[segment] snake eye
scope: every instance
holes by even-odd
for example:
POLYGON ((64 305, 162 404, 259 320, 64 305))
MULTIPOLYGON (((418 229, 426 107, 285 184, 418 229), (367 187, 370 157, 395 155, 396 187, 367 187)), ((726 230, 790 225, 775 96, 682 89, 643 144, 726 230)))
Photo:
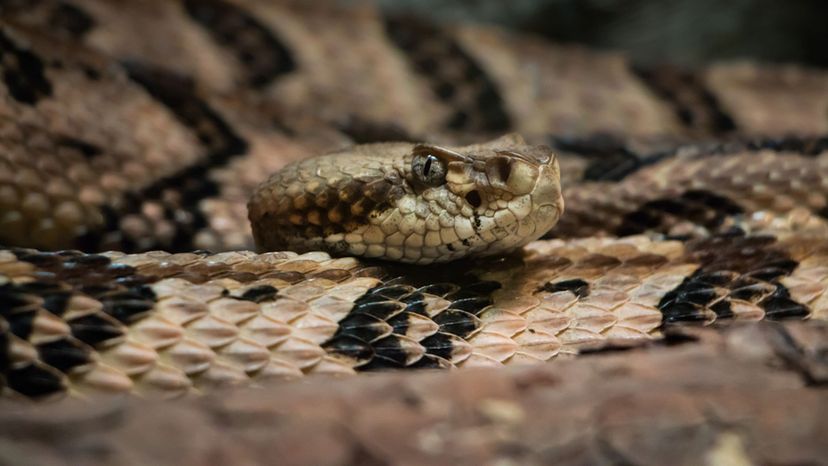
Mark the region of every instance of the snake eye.
POLYGON ((444 163, 437 157, 431 154, 419 154, 414 157, 412 164, 412 171, 419 181, 428 186, 438 186, 445 183, 446 175, 446 169, 444 163))

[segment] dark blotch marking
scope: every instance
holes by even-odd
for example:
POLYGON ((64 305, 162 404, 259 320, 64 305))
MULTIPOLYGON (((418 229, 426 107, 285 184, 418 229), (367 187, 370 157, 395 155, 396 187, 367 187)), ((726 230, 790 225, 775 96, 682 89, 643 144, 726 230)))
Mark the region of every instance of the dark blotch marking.
POLYGON ((712 192, 701 190, 687 190, 678 197, 660 198, 646 202, 637 209, 625 215, 615 233, 619 236, 633 235, 651 231, 662 233, 667 233, 671 226, 680 221, 686 221, 712 230, 723 224, 726 218, 743 213, 744 209, 731 200, 712 192))
POLYGON ((166 177, 160 179, 137 192, 122 194, 122 206, 117 211, 113 209, 102 209, 107 223, 100 231, 92 231, 77 239, 77 244, 85 250, 97 250, 103 238, 113 234, 122 238, 119 249, 130 252, 156 248, 174 251, 188 251, 194 249, 194 235, 209 223, 199 207, 200 201, 205 198, 218 195, 221 187, 208 175, 212 170, 224 166, 234 157, 247 152, 247 143, 206 103, 201 99, 192 80, 168 71, 141 64, 128 62, 123 64, 131 80, 139 84, 155 99, 172 111, 176 118, 196 135, 205 149, 205 156, 202 160, 166 177), (120 219, 127 214, 140 214, 147 201, 163 205, 165 219, 176 227, 171 240, 160 243, 154 238, 131 238, 124 236, 120 227, 120 219))
POLYGON ((96 254, 86 254, 82 255, 72 256, 62 262, 64 270, 81 269, 95 269, 109 265, 111 261, 108 257, 96 254))
POLYGON ((34 320, 37 314, 37 310, 27 310, 22 312, 13 312, 5 316, 8 323, 10 332, 17 337, 25 340, 30 336, 33 330, 33 326, 34 320))
POLYGON ((412 135, 399 125, 392 122, 380 122, 370 121, 355 115, 351 115, 344 121, 336 124, 336 128, 352 139, 354 143, 361 144, 392 141, 409 142, 417 142, 418 138, 412 135))
POLYGON ((445 333, 437 333, 420 341, 421 345, 426 348, 427 353, 436 356, 449 360, 451 359, 454 347, 454 343, 450 335, 445 333))
POLYGON ((474 230, 478 233, 481 226, 481 220, 479 215, 475 212, 473 214, 473 218, 472 222, 474 230))
POLYGON ((272 301, 276 300, 277 298, 278 289, 270 285, 262 285, 250 288, 244 292, 240 298, 242 300, 251 301, 257 303, 272 301))
POLYGON ((62 339, 40 344, 36 346, 39 356, 42 361, 50 366, 55 368, 64 373, 68 373, 71 369, 91 362, 91 352, 89 348, 78 342, 68 338, 62 338, 62 339))
POLYGON ((92 314, 74 319, 68 322, 73 336, 84 343, 94 346, 103 342, 122 337, 124 334, 124 328, 107 318, 100 315, 92 314))
POLYGON ((248 146, 215 111, 205 102, 201 99, 192 80, 169 71, 140 64, 127 62, 123 64, 132 80, 144 87, 153 97, 169 108, 184 125, 192 129, 209 151, 209 157, 213 163, 226 162, 232 156, 246 152, 248 146))
POLYGON ((702 323, 708 320, 703 307, 699 305, 686 301, 674 300, 658 307, 662 313, 664 324, 668 324, 680 322, 687 323, 698 322, 702 323))
POLYGON ((788 257, 786 252, 775 244, 775 238, 766 236, 746 236, 744 232, 732 231, 705 239, 688 242, 689 259, 700 262, 700 267, 673 290, 664 295, 658 305, 664 316, 664 323, 707 321, 705 309, 710 309, 721 319, 734 317, 731 300, 738 299, 755 303, 764 310, 768 319, 803 318, 809 315, 810 311, 806 306, 791 299, 789 291, 778 280, 788 275, 798 266, 797 262, 788 257), (728 290, 724 295, 718 289, 728 290))
POLYGON ((52 86, 46 77, 42 60, 32 52, 19 47, 16 43, 0 31, 0 63, 5 84, 12 97, 19 102, 28 105, 33 105, 43 98, 52 96, 52 86))
POLYGON ((464 298, 452 302, 450 306, 451 309, 456 309, 469 312, 476 315, 482 311, 486 307, 492 304, 492 300, 489 296, 481 297, 464 298))
MULTIPOLYGON (((583 137, 550 136, 550 145, 560 150, 576 154, 590 162, 583 174, 583 181, 620 181, 644 167, 650 166, 680 154, 691 157, 714 156, 722 156, 740 152, 769 150, 779 152, 791 152, 806 156, 816 156, 828 150, 828 136, 791 136, 771 138, 729 138, 712 142, 673 145, 663 148, 650 148, 640 149, 628 143, 623 139, 611 134, 599 133, 583 137)), ((822 215, 828 218, 828 208, 824 208, 822 215)))
POLYGON ((761 301, 759 304, 766 312, 766 318, 773 320, 778 320, 790 318, 805 318, 810 315, 810 309, 806 306, 791 299, 790 294, 786 287, 777 283, 777 288, 775 292, 761 301))
POLYGON ((44 299, 44 303, 43 307, 56 316, 62 316, 65 312, 69 301, 72 295, 72 292, 67 290, 62 290, 60 291, 50 292, 40 295, 44 299))
POLYGON ((472 314, 468 312, 456 309, 448 309, 434 316, 434 322, 440 325, 440 332, 451 334, 464 338, 471 334, 479 327, 480 321, 472 314))
POLYGON ((95 26, 95 22, 89 14, 74 5, 64 2, 59 2, 51 13, 48 22, 50 28, 59 31, 64 31, 75 39, 80 39, 95 26))
POLYGON ((403 50, 418 75, 428 82, 437 97, 453 110, 446 123, 447 128, 458 131, 487 132, 493 133, 507 131, 512 125, 503 100, 494 82, 477 62, 447 33, 439 27, 410 17, 402 18, 386 17, 385 27, 389 37, 396 46, 403 50), (474 99, 463 98, 464 92, 457 92, 459 86, 479 89, 474 99), (466 70, 459 74, 452 70, 466 70))
POLYGON ((350 313, 365 313, 380 319, 385 320, 403 310, 405 306, 399 302, 391 301, 384 301, 380 302, 374 302, 355 305, 352 309, 350 313))
POLYGON ((427 317, 426 305, 424 296, 420 293, 413 293, 400 299, 401 301, 406 304, 404 311, 422 315, 427 317))
POLYGON ((58 254, 51 252, 44 252, 24 250, 14 250, 12 251, 19 260, 28 262, 38 267, 45 268, 58 268, 62 266, 62 258, 58 254))
POLYGON ((731 116, 727 114, 713 93, 705 87, 703 80, 698 74, 668 65, 653 67, 632 66, 632 71, 658 96, 672 106, 679 120, 689 127, 706 133, 725 134, 737 129, 735 122, 731 116))
POLYGON ((444 297, 454 292, 459 289, 456 284, 450 283, 434 283, 421 287, 418 291, 420 292, 434 295, 444 297))
POLYGON ((408 366, 408 368, 415 369, 446 369, 450 367, 445 360, 431 354, 425 354, 418 361, 408 366))
POLYGON ((336 348, 339 354, 371 353, 372 360, 359 359, 365 365, 358 365, 358 370, 400 368, 408 362, 410 357, 408 340, 402 337, 409 332, 414 313, 432 319, 440 328, 439 332, 418 342, 431 354, 426 361, 420 359, 405 367, 434 367, 445 368, 451 364, 442 359, 451 359, 454 342, 471 334, 481 324, 474 315, 492 303, 491 293, 502 287, 499 282, 482 280, 468 272, 468 264, 459 264, 414 268, 383 262, 381 266, 373 267, 370 275, 382 279, 381 283, 357 298, 348 315, 340 321, 335 337, 324 344, 325 348, 336 348), (425 308, 424 294, 439 296, 451 302, 449 308, 431 318, 425 308), (391 327, 393 334, 385 336, 380 334, 389 330, 385 324, 391 327), (365 345, 371 340, 371 351, 366 350, 365 345))
POLYGON ((714 311, 718 318, 731 318, 735 315, 732 310, 730 300, 723 299, 713 304, 710 308, 714 311))
POLYGON ((37 365, 32 363, 26 366, 9 370, 6 374, 6 383, 9 388, 30 398, 38 398, 62 392, 66 389, 64 379, 58 371, 37 365))
MULTIPOLYGON (((4 320, 0 319, 0 374, 5 374, 11 363, 10 346, 11 344, 8 325, 4 320)), ((1 376, 0 379, 0 391, 5 383, 1 376)))
POLYGON ((400 313, 388 319, 387 323, 391 325, 393 329, 393 333, 400 335, 404 335, 407 333, 409 326, 409 322, 412 315, 417 314, 417 312, 411 312, 407 311, 408 307, 406 307, 406 311, 400 313))
POLYGON ((367 343, 371 342, 383 335, 383 320, 366 313, 359 313, 355 314, 350 314, 340 321, 338 325, 338 329, 335 335, 336 337, 347 336, 356 338, 367 343))
POLYGON ((398 367, 404 367, 408 359, 408 354, 405 349, 404 345, 400 341, 400 337, 394 334, 376 341, 372 344, 375 354, 375 360, 379 359, 392 365, 398 367))
POLYGON ((752 302, 756 302, 759 298, 769 294, 767 284, 757 283, 741 286, 732 290, 729 295, 731 299, 739 299, 752 302))
POLYGON ((114 300, 105 302, 104 310, 105 312, 123 323, 128 324, 139 320, 148 312, 152 309, 153 304, 142 300, 114 300))
POLYGON ((399 285, 381 286, 373 289, 370 293, 373 295, 382 296, 391 299, 400 299, 405 296, 412 292, 412 290, 410 286, 398 284, 399 285))
POLYGON ((287 47, 275 36, 273 32, 248 12, 236 5, 222 0, 186 0, 184 4, 187 12, 193 19, 206 28, 216 41, 232 50, 243 69, 248 83, 255 88, 263 88, 275 81, 279 77, 294 71, 297 67, 294 59, 287 47))
POLYGON ((354 309, 361 309, 363 305, 374 303, 383 303, 388 301, 388 298, 384 297, 384 296, 372 294, 370 292, 357 299, 354 303, 354 309))
POLYGON ((501 288, 502 288, 502 284, 498 282, 489 280, 490 281, 480 281, 472 283, 468 285, 464 285, 462 289, 470 293, 476 293, 482 295, 487 295, 501 288))
POLYGON ((336 336, 321 345, 328 352, 341 355, 359 361, 370 361, 374 356, 374 351, 370 344, 358 338, 346 335, 336 336))
POLYGON ((101 148, 95 145, 79 139, 71 137, 64 137, 66 136, 60 138, 57 142, 59 145, 73 149, 80 153, 87 159, 91 159, 99 155, 103 152, 101 148))
POLYGON ((559 150, 578 154, 590 162, 583 175, 583 181, 619 181, 637 170, 644 164, 645 156, 632 149, 620 138, 614 135, 603 133, 598 133, 587 137, 551 136, 551 145, 559 150))
POLYGON ((564 291, 569 291, 576 295, 579 298, 583 298, 588 296, 590 292, 589 283, 581 279, 573 279, 556 282, 557 283, 548 282, 539 288, 538 291, 544 291, 552 293, 564 291))

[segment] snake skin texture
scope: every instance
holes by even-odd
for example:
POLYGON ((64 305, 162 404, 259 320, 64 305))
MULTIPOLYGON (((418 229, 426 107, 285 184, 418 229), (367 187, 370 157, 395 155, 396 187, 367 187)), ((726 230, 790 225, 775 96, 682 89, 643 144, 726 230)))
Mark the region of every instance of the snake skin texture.
POLYGON ((633 66, 621 55, 569 47, 483 26, 432 24, 412 18, 385 16, 371 7, 342 7, 330 2, 230 0, 11 0, 0 3, 0 388, 4 397, 38 400, 123 392, 165 397, 204 392, 213 387, 313 375, 344 375, 380 369, 446 368, 533 363, 609 348, 658 342, 673 326, 722 325, 748 319, 828 319, 828 72, 787 65, 723 63, 696 70, 633 66), (398 264, 340 255, 393 255, 420 264, 467 253, 460 231, 447 227, 469 221, 467 207, 490 202, 492 223, 511 223, 509 202, 481 179, 524 193, 526 177, 503 176, 506 159, 523 153, 554 167, 547 208, 524 237, 505 236, 495 255, 436 265, 398 264), (422 144, 436 155, 484 156, 453 185, 449 175, 438 199, 420 199, 417 189, 388 181, 386 152, 401 152, 397 173, 408 173, 422 144), (327 153, 330 170, 348 175, 374 169, 376 177, 353 177, 327 190, 328 173, 298 183, 283 174, 311 166, 308 157, 327 153), (425 223, 390 218, 392 202, 415 203, 413 214, 425 223), (423 229, 394 250, 391 227, 423 229))
POLYGON ((512 135, 484 144, 451 149, 428 145, 388 144, 360 145, 345 151, 305 160, 285 167, 256 190, 248 206, 254 237, 260 250, 326 251, 336 255, 362 256, 419 264, 450 261, 469 256, 482 256, 507 253, 543 236, 559 219, 563 209, 557 158, 548 147, 527 147, 519 137, 512 135))

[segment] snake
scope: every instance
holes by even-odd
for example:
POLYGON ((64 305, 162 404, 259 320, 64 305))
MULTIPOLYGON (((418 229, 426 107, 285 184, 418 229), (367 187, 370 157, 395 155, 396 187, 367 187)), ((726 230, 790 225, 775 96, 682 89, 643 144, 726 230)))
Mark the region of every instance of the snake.
POLYGON ((449 261, 464 257, 492 255, 511 251, 541 237, 556 223, 563 210, 559 168, 555 155, 548 148, 527 146, 514 134, 484 145, 451 149, 431 145, 387 144, 364 145, 290 165, 277 173, 256 190, 248 206, 253 233, 257 245, 265 250, 328 251, 336 255, 346 254, 421 264, 449 261))
POLYGON ((562 47, 484 27, 436 25, 332 6, 243 0, 113 2, 78 0, 5 7, 0 32, 3 82, 0 118, 0 386, 4 398, 36 401, 125 393, 166 399, 231 386, 306 377, 345 376, 376 370, 445 369, 545 363, 589 352, 658 343, 675 327, 728 325, 740 321, 828 318, 828 156, 825 73, 817 70, 724 64, 697 72, 635 69, 617 56, 562 47), (140 24, 152 24, 157 34, 135 34, 140 24))

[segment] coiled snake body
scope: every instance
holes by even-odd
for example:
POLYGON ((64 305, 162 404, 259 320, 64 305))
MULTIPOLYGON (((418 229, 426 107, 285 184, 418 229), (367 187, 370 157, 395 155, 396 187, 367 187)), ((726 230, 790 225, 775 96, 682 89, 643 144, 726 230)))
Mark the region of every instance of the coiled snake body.
POLYGON ((38 399, 106 392, 175 396, 226 384, 390 368, 446 368, 542 362, 607 345, 631 345, 657 340, 669 326, 763 319, 828 318, 828 159, 824 105, 828 97, 823 71, 722 65, 698 72, 636 73, 618 56, 596 55, 474 27, 443 28, 381 17, 377 12, 248 0, 114 2, 80 0, 4 10, 1 34, 3 83, 0 110, 0 242, 0 385, 5 396, 38 399), (711 144, 694 142, 735 129, 742 137, 711 144), (158 34, 134 33, 139 24, 152 24, 158 34), (534 146, 518 136, 489 137, 520 130, 534 146))

